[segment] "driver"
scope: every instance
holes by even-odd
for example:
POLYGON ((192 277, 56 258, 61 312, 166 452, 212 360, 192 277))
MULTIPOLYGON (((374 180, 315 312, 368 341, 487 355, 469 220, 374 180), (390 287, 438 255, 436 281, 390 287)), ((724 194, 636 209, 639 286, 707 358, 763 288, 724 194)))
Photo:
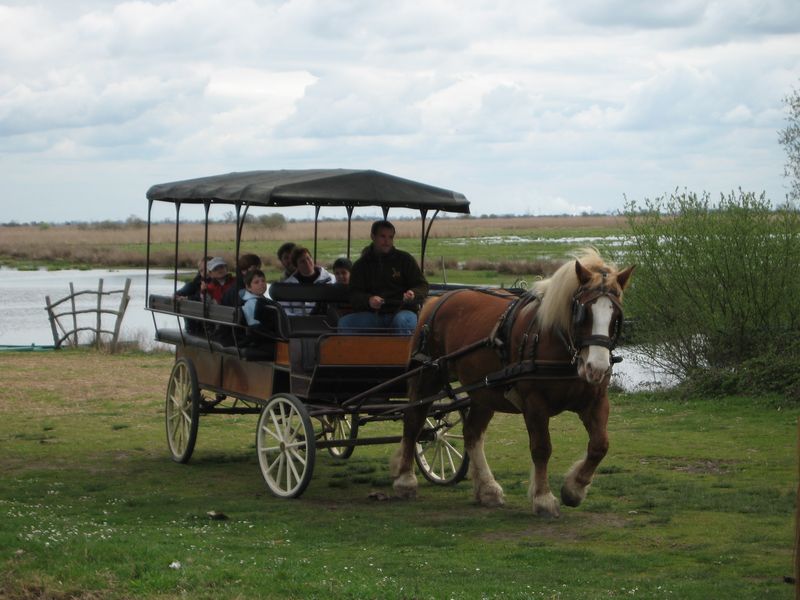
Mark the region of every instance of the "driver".
POLYGON ((395 227, 387 220, 373 222, 371 229, 371 244, 364 249, 361 256, 353 265, 350 278, 351 302, 354 312, 342 317, 339 322, 339 329, 345 331, 349 330, 375 328, 391 328, 410 335, 417 324, 417 311, 428 292, 428 283, 414 258, 408 253, 394 247, 395 227))

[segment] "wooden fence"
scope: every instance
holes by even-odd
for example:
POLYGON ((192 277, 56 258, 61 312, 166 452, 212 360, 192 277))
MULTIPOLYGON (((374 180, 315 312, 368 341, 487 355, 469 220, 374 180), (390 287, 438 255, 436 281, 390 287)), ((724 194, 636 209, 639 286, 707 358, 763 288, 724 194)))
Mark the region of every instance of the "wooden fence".
POLYGON ((93 343, 97 348, 101 347, 103 333, 111 336, 110 345, 111 352, 115 351, 118 342, 120 327, 125 311, 130 300, 129 291, 131 280, 127 278, 123 289, 115 290, 104 290, 104 281, 100 278, 98 290, 87 290, 75 292, 73 284, 69 283, 71 294, 55 302, 51 302, 50 296, 46 296, 46 309, 51 326, 55 348, 59 349, 64 344, 76 347, 80 344, 78 333, 82 331, 94 331, 93 343), (76 298, 83 295, 97 295, 96 305, 89 308, 78 308, 76 304, 76 298), (119 305, 116 310, 104 308, 102 304, 105 296, 109 296, 121 294, 119 305), (114 330, 102 329, 102 318, 104 314, 115 315, 114 330), (92 319, 93 325, 79 326, 79 320, 78 315, 93 314, 97 317, 92 319), (69 309, 62 312, 56 312, 56 308, 69 301, 69 309), (67 329, 61 320, 65 318, 71 321, 71 329, 67 329))

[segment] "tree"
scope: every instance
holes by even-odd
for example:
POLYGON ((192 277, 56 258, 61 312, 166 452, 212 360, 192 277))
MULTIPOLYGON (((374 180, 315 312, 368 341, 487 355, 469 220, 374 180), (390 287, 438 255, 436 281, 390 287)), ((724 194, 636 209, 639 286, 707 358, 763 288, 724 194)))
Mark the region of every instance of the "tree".
POLYGON ((800 297, 800 280, 795 273, 800 260, 800 212, 787 204, 774 209, 764 196, 738 191, 711 202, 708 194, 683 193, 645 201, 644 207, 630 201, 625 209, 630 233, 623 260, 639 264, 625 301, 626 317, 634 321, 632 341, 649 361, 681 379, 710 381, 713 373, 739 378, 731 384, 741 390, 744 376, 749 384, 757 381, 761 391, 791 388, 800 393, 800 378, 795 367, 787 368, 787 361, 796 365, 800 357, 800 317, 793 299, 800 297))
POLYGON ((780 132, 780 142, 785 148, 787 155, 787 162, 783 173, 790 181, 790 189, 789 194, 790 198, 796 201, 800 201, 800 89, 794 89, 790 95, 784 98, 788 111, 787 119, 788 123, 787 127, 780 132))

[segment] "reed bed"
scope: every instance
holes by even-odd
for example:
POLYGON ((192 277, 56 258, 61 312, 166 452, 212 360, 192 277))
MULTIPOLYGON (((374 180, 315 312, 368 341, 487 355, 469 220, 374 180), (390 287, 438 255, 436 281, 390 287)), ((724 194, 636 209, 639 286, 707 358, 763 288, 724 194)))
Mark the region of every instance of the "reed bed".
MULTIPOLYGON (((507 243, 503 249, 491 248, 477 249, 473 241, 494 237, 533 236, 546 240, 560 236, 570 237, 616 235, 627 228, 623 218, 615 216, 547 217, 462 218, 438 218, 431 230, 429 250, 435 249, 435 256, 449 262, 448 268, 489 269, 509 274, 548 273, 549 267, 531 267, 530 261, 519 260, 529 248, 516 249, 507 243), (448 240, 463 240, 470 248, 444 247, 448 240)), ((91 227, 81 225, 44 225, 0 226, 0 263, 17 266, 138 267, 144 265, 147 227, 115 225, 107 227, 97 224, 91 227)), ((267 265, 278 265, 273 256, 280 243, 290 240, 310 245, 314 238, 314 221, 295 221, 279 229, 248 223, 241 234, 243 251, 258 252, 267 265)), ((177 229, 180 245, 177 263, 179 267, 194 267, 206 244, 206 228, 202 223, 186 222, 177 229)), ((175 261, 174 248, 176 228, 174 223, 157 223, 150 228, 151 264, 155 266, 173 266, 175 261)), ((336 244, 348 238, 347 221, 324 221, 318 223, 318 239, 325 259, 340 255, 347 244, 336 244)), ((232 223, 210 223, 207 232, 208 253, 232 258, 235 254, 235 229, 232 223)), ((399 247, 417 253, 422 230, 421 220, 394 220, 399 247)), ((353 221, 350 233, 355 253, 368 241, 371 221, 353 221)), ((554 258, 547 248, 541 248, 540 256, 554 258)))

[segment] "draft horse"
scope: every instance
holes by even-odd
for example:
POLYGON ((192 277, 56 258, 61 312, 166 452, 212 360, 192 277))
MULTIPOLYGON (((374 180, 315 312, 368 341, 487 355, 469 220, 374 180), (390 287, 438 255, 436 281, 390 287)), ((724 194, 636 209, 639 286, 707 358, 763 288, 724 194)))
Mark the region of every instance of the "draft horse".
POLYGON ((595 249, 586 249, 572 261, 561 266, 551 278, 539 282, 522 297, 489 290, 455 290, 425 304, 421 312, 412 343, 410 367, 423 365, 409 380, 409 409, 405 412, 402 442, 390 462, 395 494, 408 498, 416 496, 417 480, 414 471, 414 449, 430 405, 424 401, 457 380, 469 393, 469 406, 462 426, 475 498, 481 505, 493 507, 504 505, 504 492, 492 474, 483 451, 486 428, 496 411, 522 414, 529 433, 529 444, 533 465, 528 493, 534 513, 556 517, 560 514, 559 502, 548 485, 547 466, 552 450, 549 428, 550 418, 566 410, 577 413, 589 435, 586 455, 568 470, 560 495, 565 506, 578 506, 585 498, 596 468, 608 451, 607 421, 609 412, 608 387, 613 361, 612 353, 622 326, 622 295, 635 266, 620 271, 604 261, 595 249), (459 349, 475 348, 465 353, 459 349))

